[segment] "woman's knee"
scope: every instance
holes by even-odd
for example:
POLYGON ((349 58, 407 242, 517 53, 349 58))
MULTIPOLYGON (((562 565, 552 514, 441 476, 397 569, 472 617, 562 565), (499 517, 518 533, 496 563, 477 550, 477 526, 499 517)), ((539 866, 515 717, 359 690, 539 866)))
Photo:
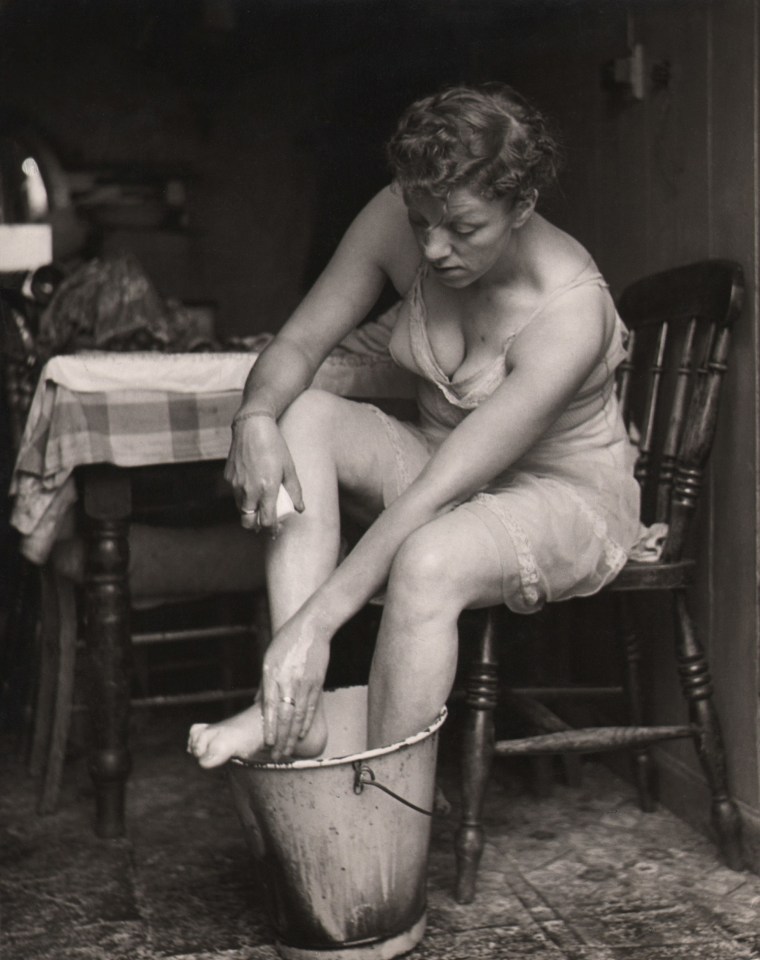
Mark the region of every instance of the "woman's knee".
POLYGON ((519 573, 516 559, 501 555, 490 533, 477 518, 473 519, 467 512, 457 510, 420 528, 409 537, 398 551, 392 565, 388 585, 388 596, 406 605, 409 610, 439 609, 442 613, 458 615, 464 608, 486 606, 503 602, 503 587, 513 578, 519 585, 519 573))
POLYGON ((280 419, 280 426, 286 432, 304 428, 309 429, 331 429, 336 413, 336 396, 320 389, 307 389, 298 396, 290 405, 280 419))
POLYGON ((427 609, 442 612, 449 609, 455 610, 463 608, 466 602, 455 550, 429 525, 419 529, 410 535, 398 551, 392 564, 388 585, 389 596, 396 602, 421 612, 427 609))

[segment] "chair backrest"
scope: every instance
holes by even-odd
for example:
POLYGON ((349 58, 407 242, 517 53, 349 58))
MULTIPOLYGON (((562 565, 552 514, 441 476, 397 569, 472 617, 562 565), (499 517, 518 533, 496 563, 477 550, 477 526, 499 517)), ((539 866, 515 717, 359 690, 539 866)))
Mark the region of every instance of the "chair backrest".
POLYGON ((618 370, 618 388, 625 420, 638 445, 636 476, 642 488, 642 516, 645 523, 664 522, 670 525, 663 560, 681 559, 689 522, 697 505, 706 464, 715 434, 719 394, 727 361, 732 325, 742 309, 744 284, 743 271, 737 263, 725 260, 704 260, 639 279, 624 290, 618 301, 618 310, 629 331, 627 358, 618 370))

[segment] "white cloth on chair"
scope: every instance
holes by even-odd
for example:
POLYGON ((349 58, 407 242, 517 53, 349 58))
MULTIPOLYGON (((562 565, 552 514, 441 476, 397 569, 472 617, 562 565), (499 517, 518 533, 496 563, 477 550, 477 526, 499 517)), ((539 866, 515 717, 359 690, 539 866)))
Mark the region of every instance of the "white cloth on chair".
POLYGON ((648 527, 642 524, 640 530, 640 536, 629 552, 628 557, 631 561, 646 563, 655 563, 660 561, 666 543, 669 529, 668 524, 659 522, 648 527))

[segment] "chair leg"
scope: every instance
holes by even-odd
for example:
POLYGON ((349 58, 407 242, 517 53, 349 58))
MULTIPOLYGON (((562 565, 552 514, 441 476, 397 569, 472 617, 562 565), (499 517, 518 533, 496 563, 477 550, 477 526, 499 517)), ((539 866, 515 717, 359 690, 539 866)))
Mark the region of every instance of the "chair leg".
POLYGON ((489 609, 480 641, 479 656, 472 665, 468 681, 465 700, 467 709, 462 747, 462 810, 460 826, 456 835, 457 878, 456 887, 456 900, 461 903, 470 903, 474 898, 477 872, 484 845, 484 835, 482 823, 482 810, 493 756, 494 734, 494 710, 496 705, 498 684, 495 648, 495 612, 489 609))
MULTIPOLYGON (((623 650, 624 684, 628 722, 630 726, 641 727, 644 723, 640 673, 641 653, 638 635, 635 624, 631 598, 624 594, 614 594, 613 599, 620 640, 623 650)), ((651 750, 647 745, 631 749, 633 772, 641 810, 645 812, 653 812, 656 806, 654 788, 656 769, 651 750)))
POLYGON ((37 654, 36 648, 39 624, 38 611, 39 601, 39 572, 37 566, 22 556, 18 555, 11 559, 11 567, 8 580, 10 588, 9 604, 4 621, 0 617, 0 725, 3 729, 18 730, 18 735, 15 739, 14 752, 19 759, 28 762, 30 747, 30 737, 34 711, 34 666, 37 654))
POLYGON ((74 584, 61 576, 55 576, 55 584, 59 622, 58 640, 59 644, 57 680, 54 697, 54 706, 47 759, 38 807, 39 814, 48 814, 55 810, 59 796, 72 712, 77 640, 77 620, 74 584))
POLYGON ((45 567, 41 572, 40 595, 41 616, 40 621, 39 664, 32 740, 28 764, 31 776, 37 776, 44 772, 47 753, 49 749, 59 652, 59 622, 58 601, 55 583, 55 574, 51 567, 45 567))
POLYGON ((684 591, 676 591, 674 612, 677 662, 682 690, 688 704, 690 720, 699 730, 695 745, 712 797, 712 819, 722 854, 728 866, 736 870, 744 870, 744 859, 741 840, 741 822, 737 806, 730 796, 728 788, 724 746, 718 717, 713 700, 712 681, 702 645, 696 633, 693 621, 689 613, 684 591))

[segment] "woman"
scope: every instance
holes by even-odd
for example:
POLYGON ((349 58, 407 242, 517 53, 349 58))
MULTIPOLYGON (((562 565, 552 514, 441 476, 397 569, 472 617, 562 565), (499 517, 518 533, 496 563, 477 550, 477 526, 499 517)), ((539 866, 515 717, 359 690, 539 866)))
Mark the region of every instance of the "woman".
POLYGON ((273 638, 264 658, 261 702, 222 723, 193 725, 188 746, 205 768, 237 756, 249 759, 265 747, 273 760, 320 753, 327 735, 320 699, 333 633, 385 586, 386 596, 369 682, 369 748, 398 741, 432 722, 451 690, 457 657, 457 620, 462 609, 504 603, 517 612, 535 611, 546 601, 593 593, 617 575, 638 532, 638 487, 632 475, 633 457, 614 394, 614 370, 623 357, 623 327, 600 272, 583 246, 535 212, 537 196, 556 177, 557 149, 540 114, 506 85, 455 88, 414 103, 403 116, 387 150, 394 181, 357 216, 321 277, 252 370, 234 426, 227 471, 246 527, 271 531, 267 561, 273 638), (306 388, 326 355, 365 317, 388 278, 400 295, 389 346, 393 359, 419 376, 419 423, 399 423, 372 407, 306 388), (365 535, 340 563, 340 507, 369 525, 365 535), (278 524, 274 503, 282 482, 297 510, 278 524))

